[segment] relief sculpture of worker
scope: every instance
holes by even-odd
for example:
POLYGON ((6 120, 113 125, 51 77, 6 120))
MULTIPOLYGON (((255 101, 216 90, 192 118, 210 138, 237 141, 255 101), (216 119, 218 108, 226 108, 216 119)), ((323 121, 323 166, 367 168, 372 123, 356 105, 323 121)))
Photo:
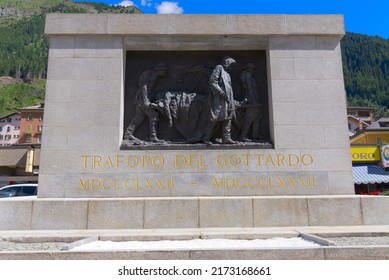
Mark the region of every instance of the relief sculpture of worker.
POLYGON ((241 141, 245 142, 258 141, 260 137, 259 128, 260 130, 260 120, 262 116, 262 110, 260 102, 260 97, 258 92, 257 85, 253 76, 256 69, 253 63, 248 63, 241 72, 239 76, 239 80, 243 95, 245 96, 245 105, 241 107, 245 108, 245 114, 242 125, 240 137, 241 141), (252 140, 248 137, 249 131, 252 126, 252 140))
POLYGON ((231 121, 235 116, 235 103, 233 95, 233 90, 231 84, 231 78, 229 72, 231 69, 232 65, 236 63, 234 59, 230 57, 224 57, 221 65, 217 65, 214 69, 209 80, 210 90, 211 88, 210 115, 208 124, 206 127, 203 140, 205 144, 211 144, 211 136, 214 128, 219 122, 222 126, 222 144, 236 144, 236 142, 231 139, 231 121))
POLYGON ((155 87, 157 80, 161 77, 166 76, 168 69, 164 63, 160 63, 153 69, 144 71, 140 76, 138 83, 138 89, 135 96, 134 101, 136 108, 136 114, 127 128, 124 135, 124 140, 139 140, 134 135, 136 129, 142 124, 146 117, 149 119, 149 134, 150 141, 156 143, 164 141, 157 138, 157 126, 159 118, 159 114, 158 109, 160 109, 158 104, 152 103, 154 96, 153 96, 155 87))

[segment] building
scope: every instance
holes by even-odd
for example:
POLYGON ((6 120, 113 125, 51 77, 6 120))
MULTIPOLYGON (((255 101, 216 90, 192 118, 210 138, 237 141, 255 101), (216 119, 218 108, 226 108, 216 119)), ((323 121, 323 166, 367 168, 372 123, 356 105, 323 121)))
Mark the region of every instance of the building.
POLYGON ((375 122, 368 126, 364 129, 358 132, 350 138, 350 144, 373 144, 373 145, 389 143, 389 117, 384 117, 375 122))
POLYGON ((351 145, 351 155, 353 166, 353 173, 355 192, 357 194, 365 194, 376 195, 381 193, 381 192, 389 190, 389 173, 385 170, 383 162, 381 153, 382 147, 375 145, 370 145, 366 144, 364 145, 351 145))
POLYGON ((374 109, 369 107, 347 107, 347 115, 353 116, 369 124, 373 123, 375 121, 374 112, 373 114, 374 109))
POLYGON ((355 135, 356 133, 361 131, 368 126, 369 126, 369 124, 358 118, 351 115, 348 115, 347 118, 348 122, 349 134, 351 136, 355 135))
POLYGON ((11 184, 18 183, 34 183, 38 182, 39 165, 40 157, 40 144, 33 144, 29 145, 0 146, 0 187, 11 184))
POLYGON ((43 113, 44 107, 42 103, 41 105, 27 107, 20 109, 20 113, 13 113, 0 119, 0 187, 8 184, 19 183, 38 182, 40 154, 40 145, 42 133, 43 121, 43 113))
POLYGON ((44 105, 42 102, 42 104, 34 106, 25 107, 20 110, 21 114, 20 127, 20 135, 19 144, 32 143, 41 143, 43 125, 44 105))
POLYGON ((21 114, 16 112, 11 114, 10 114, 1 118, 0 119, 0 146, 5 146, 12 145, 17 143, 19 139, 20 128, 21 114))
POLYGON ((384 117, 368 126, 358 132, 350 138, 352 160, 353 162, 353 171, 356 194, 378 194, 389 189, 389 175, 388 171, 385 171, 386 165, 383 164, 382 151, 384 144, 389 144, 389 117, 384 117))

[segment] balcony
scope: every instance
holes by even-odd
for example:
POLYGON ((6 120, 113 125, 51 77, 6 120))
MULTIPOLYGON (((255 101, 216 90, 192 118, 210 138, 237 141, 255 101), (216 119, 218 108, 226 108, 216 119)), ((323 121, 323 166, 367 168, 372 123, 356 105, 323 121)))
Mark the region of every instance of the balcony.
POLYGON ((29 125, 26 127, 25 134, 30 134, 31 135, 33 131, 32 126, 33 125, 29 125))

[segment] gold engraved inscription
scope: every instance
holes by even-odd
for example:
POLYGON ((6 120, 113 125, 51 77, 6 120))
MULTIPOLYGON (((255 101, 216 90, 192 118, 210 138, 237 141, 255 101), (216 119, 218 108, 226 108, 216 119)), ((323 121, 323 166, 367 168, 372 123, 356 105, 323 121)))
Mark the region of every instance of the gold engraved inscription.
POLYGON ((236 178, 226 177, 224 178, 213 178, 213 184, 214 188, 221 188, 230 189, 235 188, 240 189, 251 188, 249 189, 257 188, 261 189, 274 188, 284 188, 282 189, 291 188, 315 188, 315 177, 262 177, 240 178, 236 178))
POLYGON ((180 170, 185 169, 208 169, 212 165, 220 169, 231 168, 255 168, 260 169, 264 167, 291 167, 302 166, 306 167, 314 164, 314 159, 312 155, 308 154, 297 155, 297 154, 248 154, 224 154, 222 153, 215 156, 214 159, 208 159, 208 163, 203 154, 176 154, 171 162, 161 155, 131 155, 124 156, 120 155, 112 156, 90 155, 82 155, 82 167, 85 169, 89 168, 94 169, 115 169, 119 168, 134 169, 138 168, 147 169, 147 168, 162 169, 167 166, 180 170))
POLYGON ((144 190, 157 191, 161 191, 174 190, 175 185, 174 179, 169 177, 167 178, 141 178, 136 178, 116 179, 111 178, 105 179, 90 178, 84 179, 79 179, 79 187, 86 191, 107 190, 125 190, 140 191, 144 190))
POLYGON ((216 164, 219 168, 232 167, 236 168, 241 167, 251 167, 251 166, 259 168, 262 167, 294 167, 299 165, 302 166, 311 166, 314 162, 312 155, 308 154, 299 155, 293 154, 277 154, 273 155, 269 154, 234 154, 230 155, 224 154, 220 154, 216 156, 215 161, 216 164))
MULTIPOLYGON (((111 190, 146 191, 165 191, 174 190, 175 184, 172 174, 176 173, 185 177, 184 172, 196 172, 201 178, 202 174, 209 176, 212 172, 211 179, 206 183, 208 188, 227 189, 251 189, 255 188, 264 189, 277 188, 281 189, 294 188, 316 188, 315 177, 305 175, 303 167, 308 167, 315 164, 313 156, 309 154, 281 153, 272 153, 268 154, 251 152, 247 153, 234 152, 230 153, 221 152, 214 155, 215 156, 199 153, 176 153, 169 157, 159 154, 148 153, 142 154, 112 155, 81 155, 82 169, 88 169, 93 175, 95 172, 109 174, 106 178, 98 178, 94 175, 90 177, 79 179, 78 184, 83 191, 111 190), (224 171, 246 171, 245 176, 235 177, 226 177, 216 178, 224 171), (146 175, 148 171, 155 172, 156 178, 142 175, 134 175, 133 170, 146 175), (271 170, 278 171, 281 167, 283 172, 289 169, 297 172, 283 174, 279 172, 272 174, 271 170), (122 174, 129 170, 129 178, 116 178, 114 174, 122 174), (266 168, 266 176, 258 172, 266 168)), ((194 187, 202 187, 195 181, 188 181, 186 185, 194 187)))
POLYGON ((185 155, 180 154, 175 156, 174 164, 174 168, 178 169, 187 168, 195 168, 204 169, 208 168, 208 166, 204 161, 203 155, 192 154, 186 155, 185 155))
POLYGON ((165 158, 160 155, 149 156, 151 155, 143 155, 139 156, 133 155, 123 156, 119 155, 113 156, 88 155, 87 155, 81 155, 82 160, 84 169, 89 168, 95 169, 102 168, 115 168, 124 167, 132 169, 133 168, 151 168, 151 167, 160 169, 165 166, 165 158))

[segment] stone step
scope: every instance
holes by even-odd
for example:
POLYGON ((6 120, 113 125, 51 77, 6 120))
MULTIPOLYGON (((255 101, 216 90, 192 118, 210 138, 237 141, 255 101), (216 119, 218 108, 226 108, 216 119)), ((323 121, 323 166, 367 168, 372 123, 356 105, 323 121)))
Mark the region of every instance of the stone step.
POLYGON ((99 230, 94 229, 86 230, 14 230, 0 231, 0 239, 32 242, 35 241, 46 242, 76 240, 89 237, 99 237, 100 240, 124 241, 177 240, 186 240, 198 238, 209 239, 221 238, 230 239, 262 239, 278 237, 297 237, 301 233, 312 234, 324 236, 345 236, 349 237, 358 236, 375 236, 384 234, 389 235, 389 225, 365 225, 363 226, 319 226, 297 227, 273 227, 251 228, 214 228, 156 229, 121 229, 99 230))
POLYGON ((167 228, 173 229, 194 228, 248 228, 302 226, 347 226, 370 225, 389 225, 389 216, 381 214, 389 212, 389 197, 347 195, 327 196, 267 196, 263 197, 245 196, 223 197, 184 197, 122 198, 78 199, 74 198, 52 199, 5 199, 0 201, 0 230, 53 230, 112 229, 144 229, 167 228))
MULTIPOLYGON (((177 259, 184 260, 238 259, 245 260, 284 260, 367 259, 389 259, 389 246, 375 245, 367 246, 326 246, 315 248, 296 247, 292 248, 282 248, 220 249, 155 249, 133 250, 89 251, 88 252, 51 250, 47 251, 0 251, 0 260, 15 260, 30 259, 41 260, 58 259, 62 260, 91 259, 97 260, 101 259, 122 260, 173 260, 177 259)), ((23 231, 0 231, 0 241, 21 242, 65 242, 70 243, 85 238, 92 240, 130 241, 171 240, 185 240, 201 238, 206 239, 222 238, 227 239, 262 239, 278 237, 296 237, 303 233, 307 235, 348 237, 363 236, 389 236, 389 225, 377 225, 375 226, 300 227, 237 228, 215 228, 165 229, 119 230, 45 230, 23 231)))

